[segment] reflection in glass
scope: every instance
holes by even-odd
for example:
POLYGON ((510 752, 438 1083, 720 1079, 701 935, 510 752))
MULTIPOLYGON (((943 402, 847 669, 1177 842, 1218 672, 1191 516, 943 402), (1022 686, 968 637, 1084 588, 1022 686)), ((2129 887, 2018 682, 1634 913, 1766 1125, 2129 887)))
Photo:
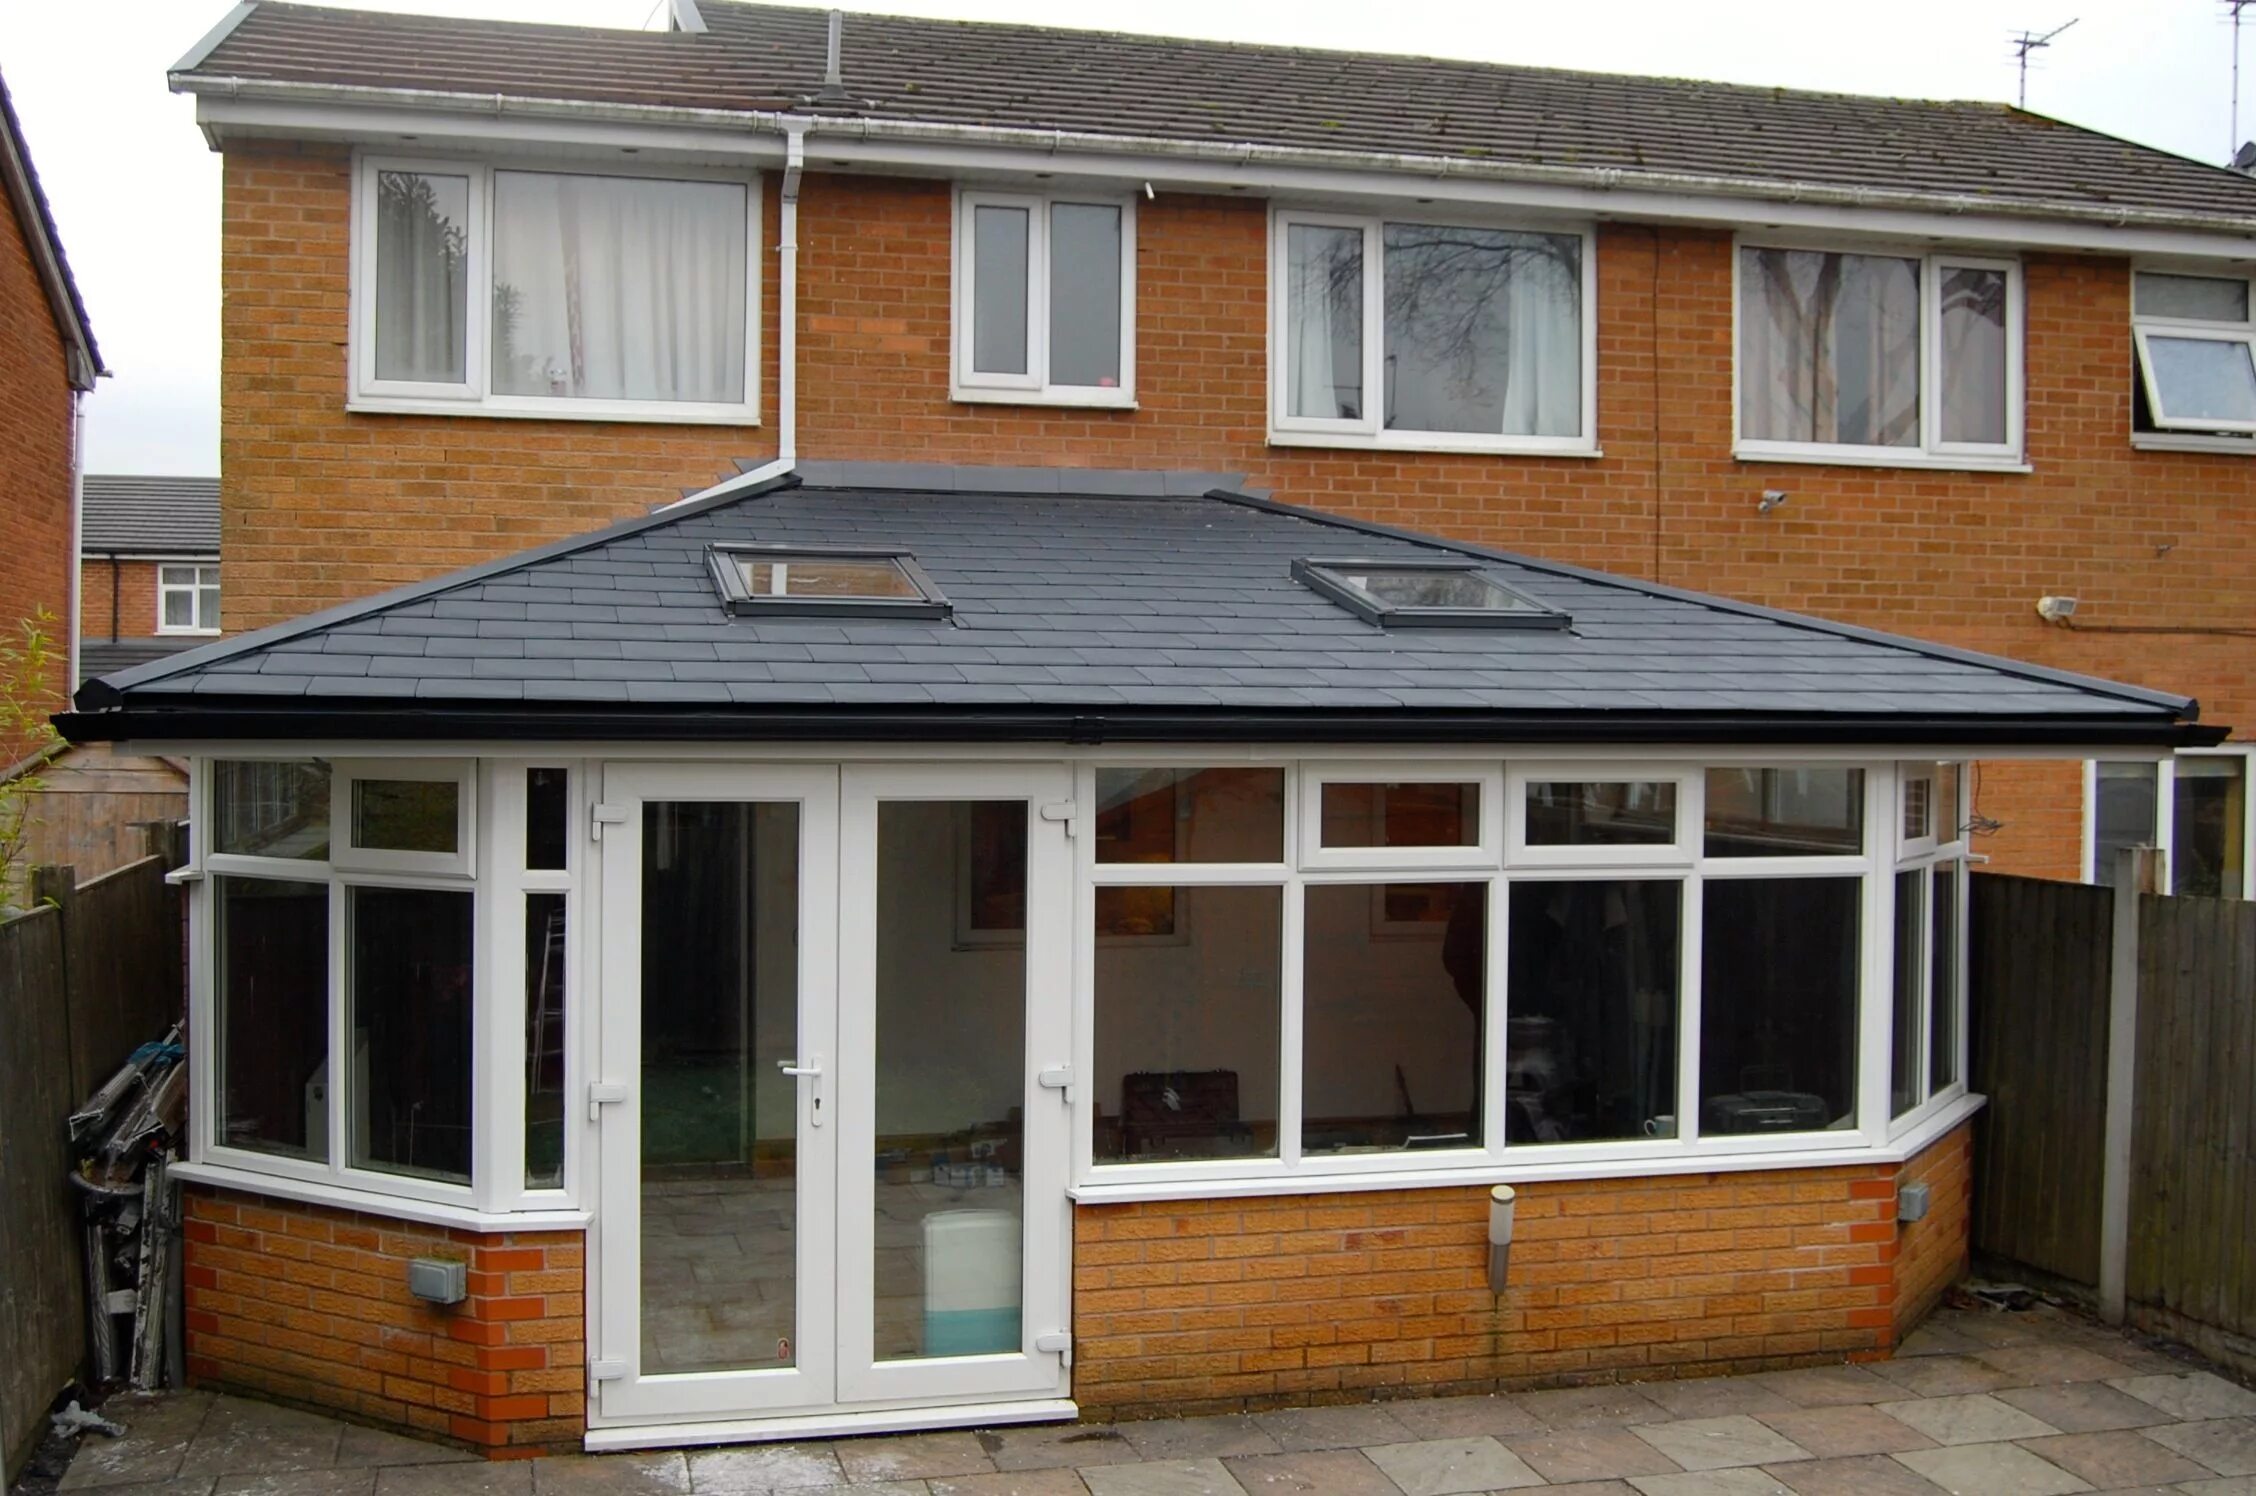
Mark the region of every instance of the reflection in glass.
POLYGON ((1959 929, 1960 864, 1946 863, 1934 868, 1932 890, 1932 926, 1929 1031, 1929 1094, 1937 1093, 1958 1082, 1961 949, 1959 929))
POLYGON ((1321 786, 1321 845, 1327 848, 1426 847, 1474 846, 1479 842, 1479 784, 1475 782, 1328 782, 1321 786))
POLYGON ((2135 313, 2139 316, 2242 323, 2250 321, 2249 283, 2245 280, 2176 275, 2145 272, 2135 277, 2135 313))
POLYGON ((795 803, 667 802, 644 805, 641 925, 641 1369, 647 1373, 791 1367, 796 1359, 798 1085, 777 1066, 798 1059, 800 809, 795 803))
POLYGON ((2172 893, 2214 897, 2242 897, 2245 891, 2246 813, 2246 759, 2239 756, 2184 755, 2175 760, 2173 802, 2172 893))
POLYGON ((458 850, 460 785, 454 781, 360 779, 352 781, 352 845, 358 849, 440 854, 452 854, 458 850))
POLYGON ((1676 839, 1677 785, 1664 781, 1532 782, 1526 787, 1526 843, 1531 846, 1598 845, 1671 845, 1676 839))
POLYGON ((1280 768, 1148 769, 1102 768, 1097 771, 1096 859, 1099 863, 1232 862, 1278 862, 1283 857, 1284 775, 1280 768))
POLYGON ((1021 1347, 1026 978, 1025 923, 1028 829, 1026 801, 885 801, 877 815, 875 1156, 860 1166, 874 1169, 874 1352, 879 1360, 1010 1353, 1021 1347), (975 872, 986 935, 1016 934, 1016 940, 966 941, 957 884, 975 872), (976 867, 958 854, 964 825, 981 828, 976 867))
POLYGON ((924 595, 897 559, 889 556, 861 557, 810 553, 794 555, 757 555, 740 553, 731 556, 748 596, 755 598, 917 599, 924 595))
POLYGON ((1854 855, 1863 850, 1864 774, 1860 768, 1711 768, 1706 774, 1706 856, 1715 857, 1854 855))
POLYGON ((1565 882, 1527 881, 1513 884, 1510 902, 1506 1140, 1512 1144, 1676 1137, 1681 1132, 1676 1112, 1681 886, 1678 882, 1613 879, 1565 882))
POLYGON ((351 1074, 347 1086, 351 1165, 377 1171, 468 1184, 471 1175, 473 895, 467 891, 355 887, 348 890, 349 936, 348 1028, 351 1034, 351 1074))
POLYGON ((1289 416, 1322 419, 1359 419, 1363 414, 1363 232, 1359 228, 1295 223, 1287 226, 1286 243, 1286 409, 1289 416))
MULTIPOLYGON (((1176 920, 1171 935, 1101 938, 1095 942, 1095 1158, 1102 1163, 1275 1156, 1277 1145, 1281 994, 1282 889, 1274 886, 1206 886, 1169 889, 1176 920)), ((1099 887, 1094 900, 1099 935, 1118 924, 1120 897, 1148 890, 1099 887)))
POLYGON ((1348 1153, 1481 1146, 1479 1106, 1486 948, 1487 885, 1471 882, 1403 885, 1316 884, 1305 890, 1302 1147, 1308 1153, 1348 1153), (1415 919, 1392 919, 1407 904, 1415 919))
POLYGON ((2004 270, 1945 266, 1940 272, 1939 351, 1941 440, 1950 443, 2002 445, 2008 437, 2007 382, 2007 274, 2004 270))
POLYGON ((1740 346, 1741 434, 1751 440, 1884 446, 1919 445, 1920 265, 1917 260, 1870 255, 1748 247, 1740 251, 1740 346))
POLYGON ((1921 1045, 1925 1036, 1921 1006, 1926 973, 1924 946, 1928 913, 1925 907, 1926 873, 1918 869, 1897 873, 1895 881, 1892 1042, 1891 1047, 1891 1116, 1901 1116, 1924 1100, 1919 1074, 1921 1045))
POLYGON ((525 895, 525 1009, 526 1043, 525 1106, 526 1188, 533 1189, 561 1188, 563 1163, 566 1018, 566 895, 558 891, 525 895))
POLYGON ((2256 422, 2256 363, 2246 342, 2154 334, 2144 341, 2162 417, 2174 421, 2212 420, 2235 423, 2256 422))
POLYGON ((326 884, 220 876, 214 879, 218 1015, 219 1141, 226 1146, 294 1157, 326 1159, 328 1130, 329 890, 326 884))
POLYGON ((2093 809, 2095 882, 2112 885, 2117 882, 2119 855, 2126 850, 2157 845, 2159 765, 2146 762, 2100 762, 2095 767, 2095 804, 2093 809))
POLYGON ((1050 208, 1048 382, 1062 386, 1118 388, 1121 374, 1122 244, 1121 209, 1115 205, 1057 203, 1050 208))
POLYGON ((1385 427, 1395 430, 1573 437, 1580 432, 1582 399, 1580 289, 1581 243, 1576 236, 1388 222, 1383 229, 1386 400, 1385 427))
POLYGON ((1703 1135, 1851 1129, 1856 1121, 1857 1005, 1861 882, 1860 878, 1709 878, 1703 889, 1700 1078, 1703 1135))
POLYGON ((469 237, 468 224, 470 185, 469 177, 397 171, 377 172, 374 280, 374 361, 377 380, 460 385, 465 380, 469 237))
POLYGON ((560 767, 536 767, 526 770, 526 867, 535 870, 564 870, 567 865, 569 810, 569 771, 560 767))
POLYGON ((973 212, 972 279, 972 369, 980 374, 1024 374, 1028 372, 1029 212, 1021 207, 978 205, 973 212))
POLYGON ((315 861, 327 860, 329 847, 330 773, 328 765, 318 761, 250 761, 216 760, 212 763, 213 851, 224 853, 315 861))

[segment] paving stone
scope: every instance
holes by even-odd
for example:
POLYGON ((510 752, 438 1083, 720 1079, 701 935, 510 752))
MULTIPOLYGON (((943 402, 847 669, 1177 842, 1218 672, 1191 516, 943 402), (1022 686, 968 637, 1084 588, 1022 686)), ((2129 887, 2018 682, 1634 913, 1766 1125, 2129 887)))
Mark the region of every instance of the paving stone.
POLYGON ((1942 1488, 1888 1456, 1876 1454, 1815 1460, 1781 1466, 1773 1473, 1801 1496, 1942 1496, 1942 1488))
POLYGON ((679 1496, 692 1490, 686 1455, 678 1451, 597 1456, 569 1456, 534 1460, 533 1479, 535 1496, 679 1496))
POLYGON ((1081 1474, 1094 1496, 1242 1496, 1243 1489, 1217 1459, 1144 1462, 1086 1469, 1081 1474))
POLYGON ((2081 1328, 2081 1322, 2065 1317, 2047 1305, 2024 1311, 1966 1310, 1941 1310, 1931 1317, 1928 1323, 1985 1346, 1998 1347, 2056 1340, 2065 1333, 2081 1328))
MULTIPOLYGON (((77 1451, 57 1486, 64 1491, 130 1486, 141 1487, 174 1480, 195 1433, 192 1427, 183 1432, 161 1433, 144 1436, 130 1430, 126 1438, 114 1439, 95 1434, 82 1437, 77 1451)), ((191 1483, 201 1481, 207 1490, 213 1477, 208 1472, 184 1478, 191 1483)))
POLYGON ((2087 1382, 2101 1382, 2130 1375, 2131 1369, 2122 1362, 2080 1347, 2047 1344, 2002 1347, 1980 1351, 1974 1357, 2023 1385, 2087 1382))
POLYGON ((180 1460, 179 1475, 265 1473, 334 1467, 344 1426, 338 1419, 231 1397, 217 1397, 180 1460))
POLYGON ((276 1472, 216 1477, 212 1496, 372 1496, 379 1472, 373 1468, 358 1468, 276 1472))
POLYGON ((1261 1496, 1265 1493, 1319 1493, 1323 1496, 1400 1496, 1399 1488, 1358 1449, 1329 1449, 1232 1458, 1223 1463, 1245 1491, 1261 1496))
POLYGON ((1753 1378, 1721 1376, 1638 1384, 1638 1390, 1676 1419, 1700 1419, 1738 1414, 1753 1415, 1790 1410, 1797 1405, 1753 1378))
POLYGON ((1938 1355, 1906 1361, 1874 1363, 1870 1369, 1877 1376, 1896 1385, 1915 1397, 1930 1398, 1980 1393, 2015 1384, 2018 1379, 1970 1356, 1938 1355))
POLYGON ((962 1430, 847 1441, 833 1447, 849 1484, 857 1484, 996 1472, 976 1435, 962 1430))
POLYGON ((2183 1374, 2146 1375, 2112 1380, 2109 1384, 2182 1420, 2205 1420, 2256 1415, 2256 1394, 2208 1371, 2183 1374))
POLYGON ((1929 1322, 1916 1330, 1895 1348, 1894 1356, 1901 1358, 1940 1354, 1970 1354, 1983 1348, 1986 1343, 1948 1327, 1929 1322))
POLYGON ((459 1466, 444 1464, 384 1468, 378 1471, 375 1496, 531 1496, 532 1483, 531 1461, 483 1461, 459 1466))
MULTIPOLYGON (((1373 1403, 1296 1409, 1282 1409, 1256 1415, 1256 1423, 1286 1452, 1336 1449, 1414 1441, 1419 1436, 1386 1408, 1373 1403)), ((1491 1427, 1471 1431, 1496 1433, 1491 1427)))
POLYGON ((1816 1457, 1828 1459, 1935 1447, 1933 1440, 1878 1408, 1867 1405, 1848 1405, 1760 1415, 1759 1420, 1816 1457))
POLYGON ((1546 1481, 1524 1461, 1491 1436, 1478 1436, 1378 1446, 1363 1451, 1407 1496, 1450 1496, 1454 1493, 1481 1492, 1544 1485, 1546 1481))
POLYGON ((2145 1427, 2170 1421, 2170 1416, 2151 1404, 2103 1383, 2082 1382, 2057 1385, 2001 1389, 1992 1395, 2070 1434, 2145 1427))
POLYGON ((2203 1481, 2181 1482, 2176 1491, 2184 1496, 2256 1496, 2256 1477, 2226 1477, 2203 1481))
POLYGON ((2256 1419, 2231 1418, 2200 1421, 2142 1430, 2143 1436, 2198 1462, 2220 1476, 2256 1476, 2256 1419))
POLYGON ((2173 1453, 2133 1430, 2063 1434, 2021 1441, 2022 1446, 2103 1490, 2172 1483, 2183 1480, 2212 1478, 2216 1471, 2173 1453))
POLYGON ((1417 1440, 1487 1434, 1501 1438, 1524 1433, 1542 1433, 1552 1427, 1529 1411, 1526 1398, 1537 1394, 1515 1396, 1490 1395, 1402 1401, 1388 1404, 1385 1411, 1417 1440))
POLYGON ((929 1496, 930 1487, 925 1480, 909 1480, 808 1488, 794 1496, 929 1496))
POLYGON ((1140 1458, 1115 1425, 1056 1424, 1017 1426, 976 1432, 975 1437, 996 1468, 1003 1472, 1135 1462, 1140 1458))
POLYGON ((348 1425, 343 1431, 336 1462, 341 1467, 408 1465, 413 1464, 476 1462, 479 1456, 467 1450, 380 1430, 348 1425))
POLYGON ((99 1491, 101 1496, 210 1496, 216 1479, 209 1476, 178 1477, 157 1481, 89 1487, 84 1489, 99 1491))
POLYGON ((1278 1453, 1282 1446, 1251 1416, 1223 1416, 1194 1418, 1166 1419, 1121 1424, 1120 1432, 1145 1461, 1164 1461, 1278 1453))
POLYGON ((1745 1414, 1641 1426, 1634 1433, 1691 1472, 1772 1464, 1808 1458, 1811 1452, 1745 1414))
POLYGON ((1543 1496, 1638 1496, 1636 1489, 1625 1481, 1614 1480, 1580 1482, 1543 1488, 1543 1496))
POLYGON ((1760 1470, 1745 1468, 1733 1468, 1680 1474, 1639 1477, 1631 1481, 1632 1486, 1646 1496, 1794 1496, 1792 1490, 1776 1477, 1760 1470))
POLYGON ((1968 1445, 2038 1437, 2060 1432, 2041 1420, 1986 1393, 1905 1401, 1880 1405, 1879 1410, 1903 1422, 1941 1445, 1968 1445))
POLYGON ((702 1496, 752 1496, 773 1490, 816 1488, 838 1485, 844 1478, 841 1465, 828 1444, 810 1443, 752 1445, 691 1452, 688 1457, 693 1488, 702 1496))
POLYGON ((1544 1390, 1522 1394, 1517 1400, 1522 1410, 1552 1429, 1607 1426, 1624 1427, 1637 1424, 1669 1421, 1670 1414, 1636 1388, 1619 1385, 1544 1390))
POLYGON ((2006 1443, 1983 1443, 1891 1455, 1954 1496, 2064 1496, 2093 1490, 2087 1482, 2018 1446, 2006 1443))
POLYGON ((924 1483, 933 1496, 1087 1496, 1088 1488, 1077 1473, 1071 1469, 1049 1468, 985 1474, 939 1477, 924 1483))
POLYGON ((1903 1388, 1876 1376, 1862 1366, 1842 1364, 1759 1374, 1755 1379, 1790 1402, 1806 1407, 1881 1403, 1900 1398, 1903 1388))
POLYGON ((1614 1428, 1562 1430, 1553 1434, 1510 1439, 1508 1447, 1552 1482, 1585 1481, 1679 1472, 1682 1467, 1629 1430, 1614 1428))

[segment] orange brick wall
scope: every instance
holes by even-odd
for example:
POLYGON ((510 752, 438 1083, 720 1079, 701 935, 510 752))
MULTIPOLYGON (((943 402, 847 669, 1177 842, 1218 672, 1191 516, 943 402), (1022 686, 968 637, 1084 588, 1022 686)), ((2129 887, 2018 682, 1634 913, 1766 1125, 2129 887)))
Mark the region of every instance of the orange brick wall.
POLYGON ((81 562, 81 637, 90 640, 151 637, 158 632, 157 562, 146 561, 110 561, 102 557, 81 562))
MULTIPOLYGON (((5 475, 4 495, 0 495, 0 636, 9 646, 20 642, 20 625, 43 609, 54 616, 49 629, 56 657, 47 685, 58 706, 66 686, 71 542, 72 449, 74 408, 64 344, 21 224, 13 212, 0 205, 0 473, 5 475)), ((0 768, 11 762, 25 745, 0 738, 0 768)))
POLYGON ((583 1236, 579 1232, 471 1233, 192 1185, 186 1192, 185 1268, 188 1371, 197 1384, 246 1390, 465 1444, 497 1456, 578 1445, 585 1421, 583 1236), (428 1255, 469 1263, 469 1298, 459 1306, 437 1307, 415 1299, 405 1287, 408 1260, 428 1255))
POLYGON ((1903 1165, 1897 1177, 1897 1189, 1913 1183, 1926 1182, 1930 1191, 1929 1211, 1924 1220, 1900 1227, 1895 1260, 1894 1325, 1898 1342, 1934 1308, 1948 1287, 1966 1274, 1970 1258, 1973 1130, 1970 1123, 1955 1130, 1903 1165))

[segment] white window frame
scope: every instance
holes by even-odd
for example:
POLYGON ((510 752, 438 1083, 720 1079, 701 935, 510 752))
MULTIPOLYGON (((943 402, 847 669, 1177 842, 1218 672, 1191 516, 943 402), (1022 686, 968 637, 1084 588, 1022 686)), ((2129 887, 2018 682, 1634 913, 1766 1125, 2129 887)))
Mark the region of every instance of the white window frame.
MULTIPOLYGON (((2128 295, 2132 318, 2134 377, 2146 395, 2151 417, 2155 403, 2140 331, 2145 328, 2173 335, 2189 330, 2231 333, 2236 328, 2256 335, 2256 278, 2208 263, 2144 259, 2132 262, 2129 272, 2128 295), (2143 315, 2137 311, 2137 280, 2147 273, 2238 282, 2248 288, 2251 322, 2244 324, 2215 320, 2143 315)), ((2207 452, 2235 455, 2256 455, 2256 438, 2228 433, 2215 424, 2203 423, 2192 429, 2176 429, 2155 421, 2153 430, 2138 430, 2134 408, 2130 413, 2130 436, 2134 449, 2207 452)))
POLYGON ((1696 794, 1691 780, 1703 777, 1699 770, 1648 763, 1576 762, 1568 772, 1553 775, 1545 766, 1514 763, 1507 774, 1505 793, 1506 856, 1512 868, 1612 868, 1690 865, 1704 827, 1688 815, 1688 807, 1704 805, 1704 789, 1696 794), (1651 783, 1672 785, 1675 791, 1675 825, 1669 842, 1648 844, 1531 844, 1527 838, 1527 799, 1534 783, 1651 783))
POLYGON ((490 416, 536 419, 757 426, 760 422, 760 289, 762 180, 758 174, 670 165, 638 168, 571 162, 399 155, 356 152, 350 236, 349 411, 490 416), (511 171, 731 184, 746 189, 744 400, 737 403, 601 399, 496 394, 489 391, 493 234, 491 206, 495 174, 511 171), (469 177, 465 377, 462 383, 380 380, 375 376, 377 176, 386 171, 469 177))
POLYGON ((2025 365, 2026 319, 2024 281, 2020 260, 1976 253, 1964 254, 1891 244, 1741 235, 1732 242, 1731 412, 1734 456, 1743 461, 1776 461, 1843 465, 2028 471, 2025 456, 2025 365), (1744 433, 1743 379, 1745 322, 1743 254, 1751 248, 1910 259, 1920 266, 1919 444, 1905 447, 1851 443, 1800 442, 1749 438, 1744 433), (1941 436, 1941 276, 1945 270, 1963 268, 2006 273, 2006 440, 1996 444, 1945 442, 1941 436))
POLYGON ((1493 221, 1420 210, 1374 214, 1353 214, 1281 207, 1271 210, 1269 233, 1268 441, 1271 445, 1349 447, 1411 451, 1598 456, 1597 393, 1598 328, 1596 234, 1591 222, 1493 221), (1579 435, 1549 436, 1391 430, 1384 425, 1383 401, 1385 358, 1383 231, 1388 222, 1576 236, 1581 248, 1579 278, 1581 403, 1579 435), (1296 225, 1359 229, 1363 236, 1362 350, 1366 414, 1355 420, 1298 416, 1289 414, 1289 230, 1296 225))
MULTIPOLYGON (((1896 853, 1892 872, 1886 875, 1890 918, 1885 937, 1889 945, 1890 986, 1878 998, 1888 1009, 1887 1037, 1893 1039, 1894 878, 1905 873, 1918 873, 1925 889, 1916 962, 1919 988, 1915 1090, 1918 1101, 1888 1122, 1890 1138, 1912 1131, 1968 1094, 1970 1057, 1968 975, 1971 848, 1965 829, 1970 762, 1957 761, 1957 804, 1946 806, 1937 797, 1942 786, 1939 761, 1909 761, 1896 765, 1896 853), (1956 941, 1952 994, 1957 1009, 1952 1028, 1954 1081, 1939 1090, 1933 1089, 1933 952, 1937 871, 1955 870, 1953 928, 1956 941), (1929 835, 1917 838, 1902 837, 1902 815, 1908 786, 1916 778, 1929 783, 1929 835), (1948 836, 1941 829, 1948 823, 1953 829, 1948 836)), ((1893 1043, 1883 1057, 1888 1070, 1882 1098, 1883 1110, 1893 1110, 1893 1043)))
MULTIPOLYGON (((2174 887, 2176 757, 2228 757, 2242 759, 2246 790, 2243 823, 2243 887, 2234 897, 2256 900, 2256 743, 2233 742, 2207 748, 2183 748, 2157 761, 2156 821, 2151 844, 2157 852, 2157 885, 2166 893, 2174 887)), ((2082 764, 2082 882, 2091 883, 2106 882, 2106 871, 2098 865, 2096 821, 2099 760, 2087 759, 2082 764)), ((2109 762, 2136 762, 2137 757, 2127 757, 2109 762)))
POLYGON ((201 603, 201 592, 206 587, 205 576, 210 573, 209 587, 220 588, 220 566, 217 562, 163 561, 157 563, 157 611, 154 631, 160 635, 216 635, 221 632, 217 618, 205 619, 201 603), (167 622, 166 598, 174 593, 186 593, 190 599, 191 625, 172 625, 167 622), (190 580, 184 582, 168 580, 167 573, 188 572, 190 580))
POLYGON ((995 191, 958 186, 953 207, 951 399, 961 402, 1027 404, 1118 409, 1135 409, 1136 295, 1136 211, 1134 198, 1102 193, 1034 193, 995 191), (1117 208, 1121 215, 1119 384, 1116 388, 1052 383, 1049 376, 1050 210, 1059 204, 1117 208), (1028 214, 1027 279, 1027 371, 1023 374, 981 372, 974 367, 975 236, 972 231, 974 213, 981 207, 1018 208, 1028 214))
POLYGON ((1301 818, 1299 866, 1310 872, 1343 870, 1420 872, 1485 871, 1496 868, 1504 818, 1502 776, 1493 762, 1474 761, 1458 764, 1419 762, 1326 763, 1306 766, 1302 772, 1302 792, 1298 797, 1301 818), (1326 847, 1322 840, 1322 799, 1325 786, 1336 783, 1372 784, 1381 788, 1390 784, 1468 783, 1477 787, 1476 838, 1474 845, 1427 847, 1326 847))
POLYGON ((332 761, 330 862, 340 870, 468 877, 477 864, 475 771, 471 761, 399 761, 345 759, 332 761), (353 842, 356 786, 365 781, 392 781, 453 784, 457 791, 456 848, 451 854, 362 847, 353 842))
POLYGON ((2235 330, 2231 324, 2141 318, 2135 320, 2133 330, 2139 375, 2147 397, 2149 418, 2158 431, 2179 434, 2193 434, 2227 432, 2256 433, 2256 418, 2241 420, 2207 417, 2172 417, 2167 415, 2153 369, 2150 340, 2155 338, 2227 343, 2242 347, 2256 369, 2256 326, 2235 330))

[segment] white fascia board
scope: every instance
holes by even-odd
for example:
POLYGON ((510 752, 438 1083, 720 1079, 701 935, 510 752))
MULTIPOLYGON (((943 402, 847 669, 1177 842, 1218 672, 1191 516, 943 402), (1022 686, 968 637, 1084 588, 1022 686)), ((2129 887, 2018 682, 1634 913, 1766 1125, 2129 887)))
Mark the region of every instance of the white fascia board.
POLYGON ((670 0, 669 13, 673 31, 690 34, 704 34, 708 28, 699 8, 698 0, 670 0))
POLYGON ((796 118, 773 112, 695 109, 188 76, 174 73, 172 87, 198 95, 198 119, 210 137, 234 133, 362 140, 403 132, 469 144, 686 151, 700 155, 781 157, 786 121, 805 128, 814 165, 840 163, 942 177, 1051 175, 1202 191, 1237 191, 1317 200, 1391 202, 1412 198, 1572 217, 1881 236, 1955 244, 2177 256, 2250 263, 2254 220, 2226 215, 2170 214, 2073 202, 2013 204, 1978 197, 1599 169, 1476 162, 1399 155, 866 119, 796 118))

